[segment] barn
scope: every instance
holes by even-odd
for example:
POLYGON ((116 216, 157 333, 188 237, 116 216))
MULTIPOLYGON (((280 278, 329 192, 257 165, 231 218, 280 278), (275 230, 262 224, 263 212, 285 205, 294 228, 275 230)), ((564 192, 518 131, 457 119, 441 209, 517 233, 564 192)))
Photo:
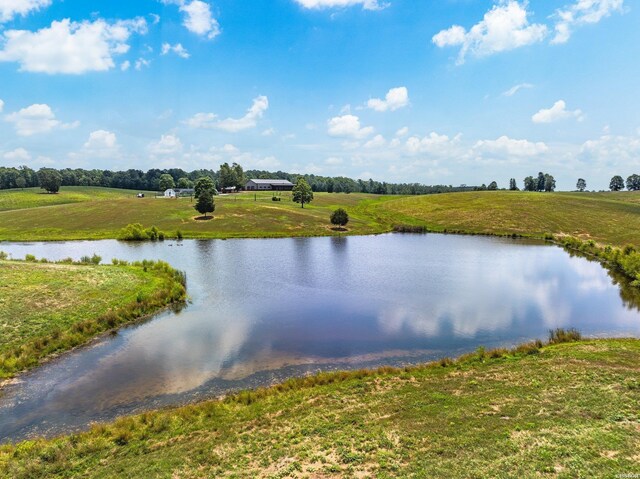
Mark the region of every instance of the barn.
POLYGON ((294 186, 291 182, 287 180, 275 179, 250 179, 245 186, 245 190, 250 191, 291 191, 294 186))

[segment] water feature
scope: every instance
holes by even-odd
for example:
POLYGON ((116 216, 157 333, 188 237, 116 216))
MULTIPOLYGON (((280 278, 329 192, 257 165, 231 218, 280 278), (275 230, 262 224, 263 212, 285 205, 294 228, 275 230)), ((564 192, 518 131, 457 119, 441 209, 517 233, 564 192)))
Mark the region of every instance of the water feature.
POLYGON ((0 249, 19 259, 28 253, 54 260, 98 253, 107 263, 112 259, 162 259, 187 272, 190 303, 181 312, 165 312, 142 324, 126 328, 22 376, 17 384, 5 387, 0 398, 0 441, 14 441, 34 435, 51 435, 85 428, 89 423, 167 405, 180 404, 274 382, 315 371, 416 363, 469 351, 481 345, 488 347, 512 345, 535 338, 546 338, 549 327, 574 327, 591 336, 640 336, 640 317, 633 294, 625 293, 600 264, 567 254, 562 249, 544 244, 485 237, 392 234, 379 236, 255 240, 171 241, 138 244, 113 241, 45 243, 0 243, 0 249))

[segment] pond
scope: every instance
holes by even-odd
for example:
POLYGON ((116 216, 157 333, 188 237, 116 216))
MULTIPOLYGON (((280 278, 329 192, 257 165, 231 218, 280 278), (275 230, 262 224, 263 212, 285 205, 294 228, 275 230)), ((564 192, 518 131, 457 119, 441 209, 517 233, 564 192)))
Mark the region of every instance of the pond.
POLYGON ((106 263, 115 258, 130 260, 163 259, 187 273, 190 302, 181 312, 165 312, 144 323, 123 329, 22 376, 17 384, 5 388, 0 399, 0 443, 38 435, 46 436, 84 429, 92 422, 111 420, 117 416, 224 395, 231 391, 272 384, 290 377, 325 370, 412 364, 471 351, 481 345, 488 347, 509 346, 537 338, 546 339, 549 328, 574 327, 589 336, 640 336, 640 322, 635 291, 595 262, 571 256, 556 246, 507 239, 442 235, 389 234, 378 236, 249 240, 171 241, 136 244, 113 241, 47 243, 0 243, 0 249, 22 259, 26 253, 54 260, 98 253, 106 263))

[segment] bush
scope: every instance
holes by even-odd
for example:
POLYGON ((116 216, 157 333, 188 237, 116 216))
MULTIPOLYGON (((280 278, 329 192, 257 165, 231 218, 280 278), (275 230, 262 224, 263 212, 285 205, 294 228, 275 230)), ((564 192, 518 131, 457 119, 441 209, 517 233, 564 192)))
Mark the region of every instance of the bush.
POLYGON ((36 262, 37 260, 35 256, 31 254, 26 254, 25 257, 25 261, 28 262, 36 262))
POLYGON ((343 227, 349 222, 349 218, 348 214, 345 209, 339 208, 331 213, 330 219, 331 223, 338 226, 343 227))
POLYGON ((176 233, 176 239, 181 240, 183 239, 183 235, 181 231, 179 229, 176 233))
POLYGON ((6 260, 8 258, 8 254, 6 252, 2 251, 0 251, 0 260, 6 260))
POLYGON ((142 241, 147 239, 141 224, 136 223, 134 224, 130 224, 126 227, 122 229, 119 239, 127 241, 142 241))
POLYGON ((580 341, 582 338, 581 334, 576 328, 571 328, 566 330, 563 328, 557 328, 549 331, 549 344, 555 344, 580 341))
POLYGON ((126 227, 122 229, 118 238, 119 239, 125 241, 141 241, 150 240, 155 241, 164 239, 166 235, 155 226, 147 229, 144 229, 142 225, 138 223, 130 224, 126 227))
POLYGON ((279 197, 274 197, 276 196, 272 197, 272 201, 277 202, 281 201, 281 198, 279 197))

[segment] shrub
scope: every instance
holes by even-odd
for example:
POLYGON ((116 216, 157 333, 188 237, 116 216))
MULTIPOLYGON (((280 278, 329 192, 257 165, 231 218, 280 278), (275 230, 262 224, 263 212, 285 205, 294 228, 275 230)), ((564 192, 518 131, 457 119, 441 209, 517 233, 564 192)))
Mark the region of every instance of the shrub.
POLYGON ((631 254, 632 253, 636 252, 636 249, 634 245, 628 244, 623 249, 623 254, 626 256, 631 254))
POLYGON ((26 254, 25 257, 25 261, 28 262, 36 262, 37 260, 35 256, 31 254, 26 254))
POLYGON ((339 208, 333 212, 330 217, 331 224, 338 226, 343 227, 349 222, 349 216, 346 210, 342 208, 339 208))
POLYGON ((580 341, 582 337, 580 332, 574 328, 567 329, 561 328, 557 328, 555 329, 549 330, 549 344, 555 344, 580 341))
POLYGON ((91 263, 97 265, 101 263, 102 259, 102 257, 94 253, 90 260, 91 263))
POLYGON ((127 241, 142 241, 147 239, 145 233, 141 224, 136 223, 134 224, 130 224, 126 227, 122 229, 120 235, 119 239, 127 241))
POLYGON ((152 241, 164 239, 166 235, 155 226, 147 229, 144 229, 142 225, 138 223, 130 224, 126 227, 122 229, 118 238, 119 239, 125 241, 137 241, 152 240, 152 241))
POLYGON ((176 239, 181 240, 183 239, 183 235, 181 231, 179 230, 177 230, 176 235, 176 239))
POLYGON ((8 254, 6 252, 2 251, 0 251, 0 260, 6 260, 8 258, 8 254))

